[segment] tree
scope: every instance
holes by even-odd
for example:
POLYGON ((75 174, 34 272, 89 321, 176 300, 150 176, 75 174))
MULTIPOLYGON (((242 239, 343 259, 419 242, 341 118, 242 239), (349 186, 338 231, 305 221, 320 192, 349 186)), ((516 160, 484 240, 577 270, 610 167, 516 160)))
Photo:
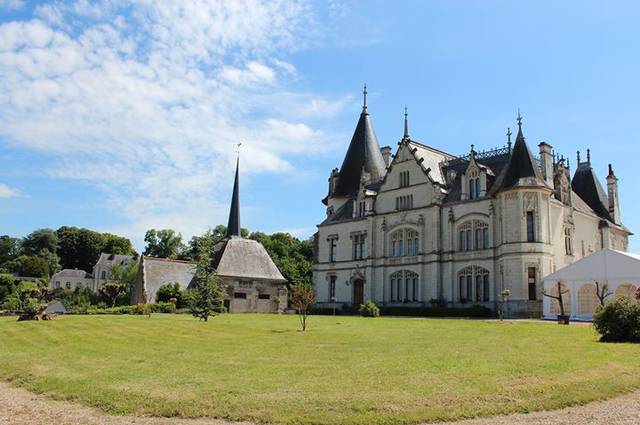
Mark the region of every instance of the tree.
POLYGON ((147 244, 144 251, 144 255, 161 258, 177 258, 183 252, 185 248, 182 242, 182 235, 170 229, 163 229, 161 230, 151 229, 146 232, 144 240, 147 244))
POLYGON ((4 265, 13 273, 26 277, 48 278, 50 275, 49 265, 47 261, 40 257, 22 255, 4 265))
POLYGON ((565 324, 568 324, 568 322, 565 315, 563 299, 563 295, 570 291, 567 289, 562 289, 561 282, 557 281, 557 295, 545 292, 544 287, 541 291, 543 296, 549 297, 549 298, 557 300, 559 305, 560 311, 560 316, 565 318, 565 324))
POLYGON ((157 290, 156 295, 156 302, 171 302, 174 298, 177 306, 181 306, 183 302, 183 291, 178 282, 174 283, 168 283, 163 285, 157 290))
POLYGON ((601 287, 598 281, 595 282, 596 288, 596 295, 599 300, 601 306, 604 306, 606 298, 614 294, 612 293, 614 292, 609 291, 608 284, 604 283, 601 287))
POLYGON ((60 271, 59 257, 54 253, 45 248, 40 251, 37 255, 37 257, 42 259, 47 264, 48 272, 47 278, 50 278, 54 274, 60 271))
POLYGON ((7 235, 2 235, 4 236, 0 236, 0 267, 5 263, 15 259, 20 255, 21 244, 20 239, 11 237, 7 235))
POLYGON ((290 282, 297 282, 311 285, 312 270, 313 262, 313 243, 311 239, 302 241, 294 237, 287 233, 275 233, 270 235, 260 232, 254 232, 249 235, 249 238, 258 241, 263 245, 274 262, 285 278, 290 282))
POLYGON ((130 255, 136 254, 130 242, 128 239, 108 233, 100 233, 92 230, 81 228, 63 226, 56 230, 59 247, 57 253, 60 258, 60 263, 62 268, 71 269, 75 268, 87 271, 91 271, 102 252, 108 253, 130 255))
POLYGON ((301 284, 292 285, 290 301, 290 305, 297 311, 301 326, 301 331, 306 332, 308 316, 315 303, 315 298, 311 285, 301 284))
POLYGON ((187 302, 193 316, 197 317, 201 320, 208 321, 208 316, 214 316, 224 311, 224 299, 225 291, 213 265, 211 256, 212 252, 204 243, 198 247, 199 255, 197 259, 196 270, 194 277, 195 283, 195 288, 186 292, 187 302))
POLYGON ((51 229, 38 229, 26 236, 23 241, 21 246, 22 254, 31 256, 38 255, 43 250, 47 250, 52 253, 56 253, 58 248, 58 237, 55 231, 51 229))
POLYGON ((125 288, 125 293, 130 296, 134 290, 138 271, 138 261, 134 260, 130 260, 125 266, 119 264, 115 264, 111 267, 107 281, 115 282, 121 285, 125 288))
POLYGON ((117 301, 120 296, 126 294, 127 290, 126 286, 121 283, 117 281, 108 281, 100 287, 99 292, 105 300, 111 307, 115 307, 117 301))
POLYGON ((58 253, 62 268, 68 269, 72 269, 76 268, 82 270, 91 271, 102 251, 104 244, 104 238, 102 234, 88 229, 81 229, 74 227, 63 226, 56 231, 58 238, 59 246, 58 253))
POLYGON ((14 277, 9 274, 0 274, 0 304, 2 304, 7 297, 14 293, 15 287, 14 277))
POLYGON ((104 241, 101 252, 113 254, 131 255, 135 255, 135 251, 131 242, 129 239, 109 233, 104 233, 102 234, 104 241))

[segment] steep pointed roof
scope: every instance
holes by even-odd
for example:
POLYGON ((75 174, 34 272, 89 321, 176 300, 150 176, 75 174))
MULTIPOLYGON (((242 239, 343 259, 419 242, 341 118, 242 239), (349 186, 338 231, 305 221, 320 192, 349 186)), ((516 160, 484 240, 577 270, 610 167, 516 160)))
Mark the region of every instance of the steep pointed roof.
POLYGON ((359 189, 361 178, 363 173, 368 173, 371 180, 381 179, 385 174, 386 166, 380 150, 380 147, 371 122, 366 103, 366 87, 365 85, 363 109, 358 122, 340 170, 338 182, 333 194, 336 196, 349 196, 355 193, 359 189))
POLYGON ((518 132, 515 143, 510 155, 509 161, 497 178, 491 192, 495 193, 500 190, 512 187, 523 186, 535 186, 546 187, 540 169, 536 163, 534 158, 526 143, 522 130, 522 119, 518 114, 518 132))
POLYGON ((227 228, 227 237, 241 237, 240 218, 239 191, 239 158, 238 156, 236 168, 234 185, 231 204, 227 228))
POLYGON ((571 183, 572 190, 600 217, 613 221, 608 210, 609 201, 607 196, 588 160, 587 162, 579 162, 571 183))

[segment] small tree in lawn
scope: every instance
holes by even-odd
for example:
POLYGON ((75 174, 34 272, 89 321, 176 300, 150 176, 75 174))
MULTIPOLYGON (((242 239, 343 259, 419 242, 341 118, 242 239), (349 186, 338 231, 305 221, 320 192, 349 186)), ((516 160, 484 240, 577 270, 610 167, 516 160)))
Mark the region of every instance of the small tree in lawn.
POLYGON ((597 281, 595 282, 596 288, 596 295, 599 301, 601 306, 604 306, 606 298, 614 294, 612 293, 614 292, 609 291, 608 284, 604 283, 601 287, 599 282, 597 281))
POLYGON ((307 327, 307 321, 310 310, 312 309, 315 303, 315 298, 313 290, 309 285, 301 284, 292 285, 290 302, 292 307, 296 310, 300 321, 302 331, 304 332, 307 327))
POLYGON ((119 297, 127 292, 127 287, 121 283, 117 281, 107 281, 99 290, 100 294, 111 307, 115 307, 116 304, 119 297))
POLYGON ((561 282, 557 282, 557 296, 551 293, 547 293, 543 288, 541 291, 542 295, 558 301, 559 306, 560 310, 560 315, 563 319, 565 324, 568 324, 564 310, 563 295, 568 293, 570 291, 567 289, 562 289, 561 282))
POLYGON ((215 269, 212 264, 211 255, 211 248, 210 244, 201 243, 199 247, 196 270, 194 277, 195 283, 195 288, 186 292, 187 303, 193 316, 205 321, 208 321, 209 316, 214 316, 224 311, 224 289, 215 269))
POLYGON ((499 317, 500 321, 502 321, 504 317, 504 308, 507 302, 510 295, 510 291, 508 288, 504 288, 500 293, 501 300, 499 308, 499 317))

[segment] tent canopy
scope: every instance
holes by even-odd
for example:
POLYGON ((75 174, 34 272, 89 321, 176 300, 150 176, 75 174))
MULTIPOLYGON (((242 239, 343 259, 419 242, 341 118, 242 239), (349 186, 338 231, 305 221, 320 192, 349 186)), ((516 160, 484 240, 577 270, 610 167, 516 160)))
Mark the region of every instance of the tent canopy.
POLYGON ((598 280, 602 281, 609 280, 626 280, 624 279, 636 280, 640 279, 640 255, 605 248, 593 253, 550 274, 543 279, 545 281, 557 281, 598 280))

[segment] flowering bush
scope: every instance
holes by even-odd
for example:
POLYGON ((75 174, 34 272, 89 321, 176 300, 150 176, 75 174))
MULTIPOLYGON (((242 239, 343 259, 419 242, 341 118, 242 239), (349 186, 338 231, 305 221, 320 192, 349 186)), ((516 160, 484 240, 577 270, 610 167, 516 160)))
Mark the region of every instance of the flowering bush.
POLYGON ((380 310, 377 305, 373 302, 369 300, 365 304, 361 304, 359 308, 359 313, 364 317, 376 317, 380 316, 380 310))

